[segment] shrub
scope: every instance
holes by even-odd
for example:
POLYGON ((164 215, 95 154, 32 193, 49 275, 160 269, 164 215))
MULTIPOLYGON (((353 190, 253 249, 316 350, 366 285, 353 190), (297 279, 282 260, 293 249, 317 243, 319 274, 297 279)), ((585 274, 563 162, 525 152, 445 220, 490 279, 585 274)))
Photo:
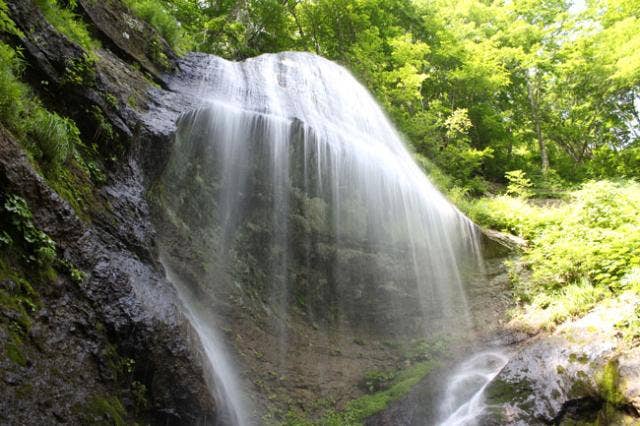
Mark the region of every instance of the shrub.
POLYGON ((527 178, 525 173, 521 170, 514 170, 506 173, 505 176, 508 182, 506 194, 512 196, 524 199, 530 198, 532 194, 531 190, 532 182, 527 178))
POLYGON ((585 183, 582 189, 572 194, 573 202, 562 209, 562 220, 549 225, 533 241, 532 249, 527 256, 534 273, 533 277, 536 282, 548 286, 560 286, 583 279, 588 279, 596 285, 605 286, 616 291, 621 285, 621 278, 635 266, 640 265, 640 185, 632 182, 624 183, 615 183, 607 181, 585 183))

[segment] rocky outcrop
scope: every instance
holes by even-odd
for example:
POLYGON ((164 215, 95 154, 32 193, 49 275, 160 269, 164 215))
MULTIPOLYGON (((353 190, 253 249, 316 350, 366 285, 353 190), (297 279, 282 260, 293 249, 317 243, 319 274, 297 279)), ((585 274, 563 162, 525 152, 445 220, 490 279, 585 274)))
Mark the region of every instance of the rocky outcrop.
MULTIPOLYGON (((120 2, 80 2, 91 28, 102 37, 104 48, 89 54, 50 25, 32 0, 7 0, 10 15, 24 35, 12 42, 22 47, 28 64, 26 77, 47 107, 76 119, 85 143, 96 145, 108 175, 107 182, 88 189, 94 199, 87 211, 77 211, 48 184, 11 134, 0 128, 0 195, 3 201, 9 193, 25 198, 33 215, 33 224, 54 239, 61 264, 73 265, 75 274, 57 273, 54 286, 37 288, 41 302, 31 315, 32 319, 19 362, 5 357, 1 359, 0 418, 10 424, 83 424, 106 421, 142 421, 153 424, 206 424, 215 421, 215 404, 204 380, 208 373, 198 354, 196 336, 179 310, 177 297, 155 257, 155 237, 145 198, 145 176, 154 174, 162 165, 163 148, 171 141, 161 122, 143 118, 149 104, 160 105, 173 98, 149 82, 147 77, 129 63, 133 60, 160 82, 162 70, 171 66, 175 57, 162 39, 152 29, 131 17, 120 2), (140 47, 153 35, 161 56, 149 58, 149 52, 140 47), (138 43, 123 43, 123 32, 116 20, 127 25, 128 38, 138 43)), ((6 343, 9 331, 1 327, 2 341, 6 343)), ((16 285, 6 284, 8 291, 16 285)), ((2 315, 15 315, 3 310, 2 315)))
POLYGON ((118 52, 119 56, 139 64, 147 72, 154 76, 158 81, 162 81, 162 73, 173 68, 177 59, 175 54, 165 40, 151 27, 144 21, 137 18, 118 0, 110 0, 99 2, 92 0, 80 0, 79 4, 86 15, 100 34, 101 38, 111 50, 118 52))
POLYGON ((613 302, 599 306, 581 319, 563 324, 552 334, 538 336, 526 342, 511 359, 487 390, 487 402, 492 407, 485 420, 486 424, 556 424, 573 421, 599 421, 603 424, 625 424, 636 421, 640 408, 638 397, 638 367, 640 363, 640 348, 629 349, 623 341, 618 326, 625 318, 632 318, 640 302, 640 298, 633 293, 625 293, 613 302))

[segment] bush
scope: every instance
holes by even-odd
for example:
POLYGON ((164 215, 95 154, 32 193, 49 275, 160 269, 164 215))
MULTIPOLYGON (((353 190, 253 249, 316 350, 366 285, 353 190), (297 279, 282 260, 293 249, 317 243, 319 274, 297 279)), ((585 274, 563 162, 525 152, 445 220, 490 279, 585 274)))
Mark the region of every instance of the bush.
POLYGON ((485 227, 514 234, 529 240, 533 239, 544 229, 562 220, 562 211, 558 208, 541 208, 531 204, 522 199, 506 196, 499 196, 491 198, 482 198, 477 200, 467 201, 461 205, 466 214, 477 223, 485 227))
POLYGON ((620 286, 620 279, 635 266, 640 265, 640 186, 636 183, 615 183, 607 181, 586 183, 581 190, 572 193, 573 203, 563 209, 562 220, 547 227, 533 242, 533 248, 527 256, 533 267, 535 281, 546 286, 560 286, 583 279, 587 279, 595 284, 617 290, 620 286))

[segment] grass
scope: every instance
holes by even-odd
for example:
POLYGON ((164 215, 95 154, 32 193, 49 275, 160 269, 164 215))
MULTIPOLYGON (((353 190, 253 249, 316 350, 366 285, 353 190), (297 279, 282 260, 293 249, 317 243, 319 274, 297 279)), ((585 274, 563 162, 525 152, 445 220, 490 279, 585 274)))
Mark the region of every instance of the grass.
POLYGON ((179 52, 186 51, 190 46, 187 38, 180 24, 166 8, 164 3, 159 0, 124 0, 124 2, 136 16, 146 22, 156 30, 167 42, 173 49, 179 52))
POLYGON ((88 211, 97 204, 93 191, 93 184, 103 184, 106 178, 98 163, 94 161, 86 161, 85 157, 90 158, 98 155, 83 145, 78 127, 74 121, 46 109, 25 83, 20 80, 24 67, 24 63, 19 52, 7 44, 0 42, 0 124, 11 132, 16 139, 25 147, 34 164, 54 189, 68 201, 80 216, 86 219, 88 211))
POLYGON ((63 7, 55 0, 35 0, 38 6, 49 23, 71 40, 75 42, 82 47, 85 51, 90 52, 100 47, 100 45, 97 40, 93 39, 86 25, 79 16, 75 14, 74 10, 77 5, 75 0, 68 0, 68 7, 63 7))

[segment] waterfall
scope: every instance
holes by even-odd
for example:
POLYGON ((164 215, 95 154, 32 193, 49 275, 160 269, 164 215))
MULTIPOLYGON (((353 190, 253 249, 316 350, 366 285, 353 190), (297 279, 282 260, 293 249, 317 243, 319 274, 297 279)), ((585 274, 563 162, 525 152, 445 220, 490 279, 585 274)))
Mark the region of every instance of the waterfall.
MULTIPOLYGON (((200 84, 184 89, 202 101, 196 110, 184 112, 180 118, 173 153, 163 175, 159 194, 166 214, 159 235, 168 266, 182 285, 181 295, 187 313, 205 345, 233 348, 240 333, 236 331, 242 317, 264 312, 269 322, 263 326, 274 346, 264 349, 278 352, 278 371, 286 373, 291 366, 290 339, 293 319, 302 316, 322 333, 339 328, 393 336, 422 336, 468 330, 472 323, 464 291, 465 280, 480 265, 477 228, 443 197, 419 168, 394 127, 368 91, 343 67, 310 53, 270 54, 236 63, 209 56, 200 84)), ((239 374, 216 374, 216 379, 230 382, 223 398, 248 399, 228 390, 241 388, 239 374)), ((213 370, 233 365, 214 356, 210 357, 213 370)), ((238 400, 227 405, 238 411, 246 410, 238 400)))

